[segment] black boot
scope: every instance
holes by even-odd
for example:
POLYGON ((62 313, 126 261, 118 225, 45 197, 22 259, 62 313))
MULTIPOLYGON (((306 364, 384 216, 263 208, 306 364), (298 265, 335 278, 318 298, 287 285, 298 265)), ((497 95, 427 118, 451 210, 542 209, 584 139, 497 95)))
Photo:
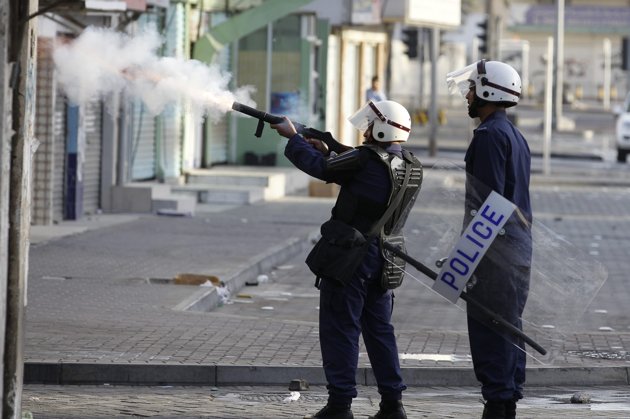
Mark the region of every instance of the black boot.
POLYGON ((355 419, 349 405, 343 405, 331 404, 329 403, 323 408, 314 415, 309 415, 304 417, 304 419, 355 419))
POLYGON ((398 400, 392 401, 381 401, 379 405, 380 408, 376 415, 370 417, 367 419, 407 419, 406 413, 403 406, 402 402, 398 400))
POLYGON ((509 401, 505 403, 505 419, 516 419, 516 402, 514 401, 509 401))
POLYGON ((506 419, 506 407, 505 402, 501 401, 486 401, 485 405, 481 419, 506 419))

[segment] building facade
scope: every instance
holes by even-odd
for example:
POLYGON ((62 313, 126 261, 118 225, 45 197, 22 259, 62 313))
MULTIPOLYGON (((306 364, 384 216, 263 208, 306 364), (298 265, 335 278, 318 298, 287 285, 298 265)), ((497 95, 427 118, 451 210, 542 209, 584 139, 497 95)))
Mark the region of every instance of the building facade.
POLYGON ((48 10, 39 16, 36 133, 40 145, 34 154, 32 223, 46 225, 87 217, 102 212, 137 210, 120 191, 130 184, 180 184, 190 170, 228 164, 281 166, 289 164, 283 154, 284 143, 271 129, 264 129, 261 138, 254 137, 258 121, 232 112, 220 118, 194 116, 186 102, 172 103, 158 115, 152 114, 144 102, 126 93, 107 95, 78 106, 68 101, 57 79, 53 59, 55 45, 72 41, 87 27, 101 27, 136 34, 153 25, 164 41, 158 52, 158 56, 184 60, 192 59, 215 65, 231 77, 229 89, 252 85, 257 108, 268 112, 287 115, 309 126, 329 131, 345 144, 356 145, 361 141, 360 134, 345 121, 362 104, 372 76, 379 76, 383 87, 388 86, 393 24, 382 22, 380 1, 282 0, 217 1, 211 0, 121 0, 66 2, 43 0, 39 6, 48 10))

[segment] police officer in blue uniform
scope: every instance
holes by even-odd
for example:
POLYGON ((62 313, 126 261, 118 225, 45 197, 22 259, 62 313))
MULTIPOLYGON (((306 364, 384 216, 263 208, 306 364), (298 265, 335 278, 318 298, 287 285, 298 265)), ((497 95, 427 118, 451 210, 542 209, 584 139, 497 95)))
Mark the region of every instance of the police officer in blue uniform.
MULTIPOLYGON (((400 146, 409 138, 411 119, 408 111, 401 105, 392 101, 369 102, 350 118, 350 122, 363 131, 364 145, 353 148, 335 142, 333 151, 317 140, 302 137, 287 117, 282 123, 270 126, 289 139, 284 154, 299 169, 316 178, 342 186, 330 220, 358 231, 369 240, 356 269, 339 280, 324 276, 317 280, 320 296, 319 333, 323 365, 328 384, 329 396, 327 406, 308 418, 331 419, 352 419, 351 402, 358 395, 355 381, 359 352, 359 335, 362 334, 381 397, 380 409, 372 419, 403 419, 407 417, 402 404, 402 393, 406 388, 401 375, 396 341, 391 319, 393 304, 393 290, 402 280, 401 261, 392 261, 392 255, 383 251, 380 241, 389 237, 400 238, 400 231, 408 213, 407 209, 414 203, 422 180, 422 167, 415 157, 400 146), (379 224, 383 225, 375 235, 368 234, 379 224)), ((331 260, 324 263, 335 263, 331 260)))
MULTIPOLYGON (((465 158, 467 176, 465 225, 493 189, 518 207, 504 228, 504 233, 496 239, 477 268, 468 286, 467 293, 521 329, 521 319, 528 293, 531 261, 531 227, 532 214, 530 202, 529 187, 531 158, 527 142, 521 133, 507 118, 506 109, 516 105, 521 93, 521 80, 516 70, 502 62, 482 60, 463 69, 447 74, 447 81, 451 87, 457 87, 468 102, 468 113, 471 118, 480 118, 480 124, 475 130, 465 158)), ((482 385, 482 395, 486 401, 482 419, 512 419, 516 417, 516 402, 523 397, 522 388, 525 378, 525 350, 522 342, 515 338, 500 333, 490 326, 480 313, 468 307, 468 327, 471 352, 475 374, 482 385)))

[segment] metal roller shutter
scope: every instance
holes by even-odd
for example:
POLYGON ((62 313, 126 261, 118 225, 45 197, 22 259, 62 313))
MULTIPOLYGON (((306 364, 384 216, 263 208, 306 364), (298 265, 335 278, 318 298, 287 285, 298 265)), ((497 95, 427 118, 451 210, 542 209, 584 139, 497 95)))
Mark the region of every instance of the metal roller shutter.
POLYGON ((52 212, 53 222, 63 221, 65 193, 66 146, 66 114, 67 108, 65 96, 59 91, 55 97, 54 113, 53 152, 53 205, 52 212))
POLYGON ((103 107, 101 101, 93 101, 88 103, 85 107, 84 127, 85 131, 85 160, 83 166, 83 208, 84 214, 95 214, 100 207, 100 190, 101 156, 102 134, 102 117, 103 107))
MULTIPOLYGON (((131 105, 132 113, 129 141, 130 139, 129 159, 130 157, 130 176, 131 180, 143 180, 154 179, 156 176, 156 119, 155 115, 150 114, 140 100, 134 100, 131 105)), ((158 24, 158 14, 144 13, 138 20, 136 29, 139 31, 158 24)))
MULTIPOLYGON (((206 122, 207 127, 205 131, 207 137, 205 141, 207 149, 205 155, 204 166, 210 166, 215 164, 228 162, 228 117, 224 116, 218 121, 214 121, 210 118, 206 118, 206 122)), ((217 62, 220 67, 222 72, 229 72, 232 55, 231 48, 226 47, 219 52, 217 62)))
POLYGON ((149 114, 140 101, 134 101, 133 105, 131 131, 131 148, 130 152, 131 166, 131 180, 143 180, 155 178, 156 174, 155 169, 156 165, 155 160, 156 155, 155 144, 156 119, 153 115, 149 114))
POLYGON ((160 166, 165 177, 170 178, 177 177, 181 169, 181 149, 180 145, 181 131, 181 115, 178 109, 171 105, 167 107, 161 116, 161 131, 162 133, 160 155, 160 166))
MULTIPOLYGON (((182 108, 180 104, 167 106, 161 116, 162 122, 162 133, 160 154, 161 156, 160 163, 165 178, 176 178, 181 174, 182 160, 182 133, 183 129, 182 118, 182 108)), ((184 5, 180 3, 172 3, 167 12, 164 56, 185 58, 186 40, 185 32, 186 26, 184 5)))
POLYGON ((228 124, 227 117, 223 116, 218 122, 214 122, 208 119, 206 124, 209 124, 207 131, 209 137, 207 142, 208 150, 205 165, 209 166, 220 163, 226 163, 228 156, 228 124))

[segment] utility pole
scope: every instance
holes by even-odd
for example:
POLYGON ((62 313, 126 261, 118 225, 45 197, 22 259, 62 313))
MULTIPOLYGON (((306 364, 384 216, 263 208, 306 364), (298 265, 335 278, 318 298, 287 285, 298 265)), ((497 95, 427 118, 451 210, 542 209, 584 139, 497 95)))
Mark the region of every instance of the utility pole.
POLYGON ((437 155, 437 128, 438 124, 437 87, 437 62, 439 54, 440 34, 440 29, 434 26, 431 30, 431 46, 430 50, 431 60, 431 97, 429 115, 429 119, 430 129, 428 145, 429 151, 429 155, 433 157, 437 155))
POLYGON ((610 38, 605 38, 603 41, 604 75, 603 86, 604 91, 603 102, 603 108, 609 111, 611 103, 611 95, 612 73, 612 51, 611 42, 610 38))
POLYGON ((564 20, 565 0, 556 0, 557 8, 556 42, 555 49, 555 85, 554 108, 554 119, 556 130, 562 130, 563 106, 563 89, 564 81, 563 77, 564 73, 564 20))
MULTIPOLYGON (((7 295, 6 322, 3 364, 3 396, 2 417, 6 419, 21 419, 22 388, 23 384, 24 318, 26 303, 26 283, 27 279, 31 204, 31 168, 32 156, 36 148, 36 141, 34 136, 35 95, 37 43, 35 20, 28 17, 38 10, 38 0, 9 0, 9 23, 10 35, 8 61, 13 65, 11 77, 12 101, 12 135, 10 139, 9 218, 8 241, 7 295)), ((3 141, 9 141, 8 135, 3 141)))
POLYGON ((544 107, 543 130, 544 134, 543 139, 543 175, 549 175, 551 171, 550 161, 551 155, 552 120, 553 74, 553 61, 552 61, 554 46, 552 37, 548 37, 547 42, 547 55, 544 100, 544 107))
POLYGON ((486 0, 485 8, 486 8, 487 19, 486 23, 487 39, 486 49, 487 51, 485 55, 489 60, 500 60, 500 40, 502 33, 503 20, 502 16, 505 14, 504 0, 486 0))
POLYGON ((424 110, 424 70, 425 58, 426 34, 427 32, 425 28, 418 28, 418 50, 419 72, 419 96, 418 107, 421 111, 424 110))
MULTIPOLYGON (((11 68, 8 62, 8 48, 10 40, 9 25, 9 5, 3 0, 0 4, 0 313, 6 313, 7 309, 6 301, 7 291, 6 286, 7 282, 8 260, 9 193, 10 153, 11 149, 9 138, 11 130, 10 100, 12 96, 8 82, 11 68)), ((4 359, 6 323, 0 320, 0 359, 4 359)), ((0 380, 0 401, 4 406, 5 393, 3 387, 3 380, 0 380)), ((0 366, 0 377, 4 377, 4 361, 0 366)))

